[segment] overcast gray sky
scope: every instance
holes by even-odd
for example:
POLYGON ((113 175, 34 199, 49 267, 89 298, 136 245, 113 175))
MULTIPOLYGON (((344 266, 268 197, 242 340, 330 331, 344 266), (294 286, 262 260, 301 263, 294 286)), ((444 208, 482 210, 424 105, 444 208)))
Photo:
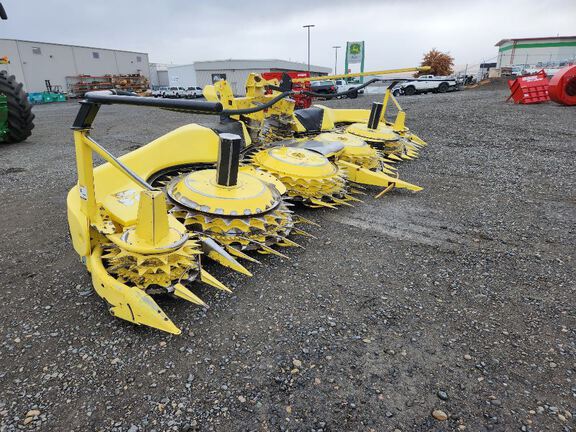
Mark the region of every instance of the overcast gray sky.
POLYGON ((181 64, 202 60, 237 58, 277 58, 305 62, 307 53, 305 24, 315 24, 311 34, 311 63, 324 66, 334 67, 334 45, 345 45, 346 41, 366 40, 366 70, 415 66, 428 49, 433 48, 449 52, 455 57, 457 65, 476 64, 497 55, 496 42, 501 38, 576 35, 576 0, 498 1, 405 0, 401 1, 314 1, 310 0, 266 1, 212 1, 158 0, 154 1, 2 0, 10 20, 0 22, 0 37, 141 51, 150 53, 150 61, 181 64))

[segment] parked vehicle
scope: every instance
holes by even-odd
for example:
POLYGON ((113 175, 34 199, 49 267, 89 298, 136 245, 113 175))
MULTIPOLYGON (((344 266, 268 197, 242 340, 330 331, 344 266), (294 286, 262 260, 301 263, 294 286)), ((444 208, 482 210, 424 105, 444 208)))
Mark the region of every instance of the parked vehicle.
MULTIPOLYGON (((347 81, 343 79, 339 79, 335 81, 337 93, 345 92, 350 90, 362 84, 358 81, 347 81)), ((364 89, 362 89, 357 92, 352 93, 345 97, 350 98, 356 98, 358 94, 362 94, 364 93, 364 89)))
POLYGON ((193 99, 198 98, 203 96, 203 91, 201 87, 197 87, 195 86, 193 87, 187 87, 185 90, 184 95, 186 98, 193 99))
POLYGON ((321 81, 311 81, 310 86, 311 91, 315 93, 322 94, 332 94, 337 92, 336 87, 334 81, 326 80, 321 81))
POLYGON ((402 94, 409 95, 432 92, 435 93, 444 93, 450 90, 454 90, 458 89, 458 82, 456 78, 452 77, 445 77, 430 75, 424 75, 416 79, 404 82, 398 84, 393 91, 394 95, 402 94))
POLYGON ((152 90, 151 95, 152 93, 152 96, 157 98, 159 97, 163 97, 167 90, 168 92, 168 87, 162 86, 163 87, 159 87, 156 89, 152 90))
POLYGON ((162 97, 169 98, 182 98, 186 97, 186 89, 183 87, 169 87, 167 91, 166 90, 162 97))

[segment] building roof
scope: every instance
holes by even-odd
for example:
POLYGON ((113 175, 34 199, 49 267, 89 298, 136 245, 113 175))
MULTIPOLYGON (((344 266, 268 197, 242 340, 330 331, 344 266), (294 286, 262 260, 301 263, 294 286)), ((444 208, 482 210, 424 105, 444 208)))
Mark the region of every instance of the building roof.
POLYGON ((550 37, 545 37, 523 38, 511 38, 503 39, 496 43, 495 46, 500 46, 506 43, 511 42, 532 41, 555 40, 559 41, 576 39, 576 36, 552 36, 550 37))
MULTIPOLYGON (((279 69, 304 71, 308 69, 308 65, 305 63, 295 62, 278 59, 229 59, 225 60, 203 61, 194 62, 194 68, 197 70, 212 70, 235 69, 243 70, 258 69, 279 69)), ((333 69, 316 65, 310 65, 310 71, 318 73, 330 73, 333 69)))
POLYGON ((66 44, 49 42, 36 41, 17 39, 4 38, 0 38, 0 40, 9 41, 29 43, 37 44, 52 45, 71 47, 83 48, 99 50, 106 51, 111 51, 124 52, 138 54, 148 55, 148 53, 144 52, 124 50, 112 48, 107 48, 87 46, 70 44, 66 44))

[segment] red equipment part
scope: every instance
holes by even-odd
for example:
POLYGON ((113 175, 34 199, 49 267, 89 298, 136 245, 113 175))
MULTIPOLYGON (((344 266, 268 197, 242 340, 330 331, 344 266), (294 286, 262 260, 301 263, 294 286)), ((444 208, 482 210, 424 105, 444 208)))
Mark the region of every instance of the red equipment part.
MULTIPOLYGON (((280 82, 284 73, 287 73, 289 77, 293 79, 298 78, 309 78, 310 76, 309 72, 297 72, 293 71, 291 72, 268 72, 262 73, 262 77, 267 80, 271 80, 276 79, 280 82)), ((312 97, 308 95, 298 93, 292 96, 295 102, 295 107, 299 109, 304 108, 309 108, 312 103, 312 97)), ((306 81, 301 83, 293 83, 292 89, 297 92, 300 91, 310 91, 310 81, 306 81)))
POLYGON ((576 65, 570 65, 558 71, 551 79, 549 85, 549 93, 550 99, 560 104, 570 106, 576 105, 576 65))
POLYGON ((511 98, 513 99, 515 103, 524 104, 542 103, 550 100, 548 92, 549 82, 544 70, 540 70, 537 74, 519 77, 514 80, 509 80, 508 83, 511 93, 507 100, 511 98))

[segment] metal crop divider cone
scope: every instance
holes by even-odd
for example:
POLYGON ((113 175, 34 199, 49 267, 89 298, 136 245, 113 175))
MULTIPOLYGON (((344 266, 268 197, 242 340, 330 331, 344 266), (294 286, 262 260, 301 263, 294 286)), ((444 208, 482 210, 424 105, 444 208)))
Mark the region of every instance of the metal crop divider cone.
POLYGON ((239 167, 239 162, 242 140, 238 135, 222 133, 220 137, 219 155, 216 169, 199 170, 173 178, 165 187, 171 203, 170 212, 190 231, 198 233, 224 248, 230 255, 258 262, 244 252, 253 250, 263 254, 272 254, 288 258, 271 246, 276 245, 286 247, 302 247, 287 237, 291 232, 310 236, 305 232, 294 227, 296 221, 275 184, 277 180, 273 177, 264 173, 255 173, 251 170, 244 170, 239 167))

